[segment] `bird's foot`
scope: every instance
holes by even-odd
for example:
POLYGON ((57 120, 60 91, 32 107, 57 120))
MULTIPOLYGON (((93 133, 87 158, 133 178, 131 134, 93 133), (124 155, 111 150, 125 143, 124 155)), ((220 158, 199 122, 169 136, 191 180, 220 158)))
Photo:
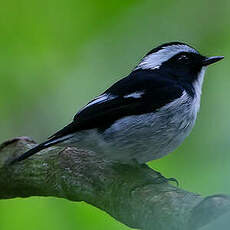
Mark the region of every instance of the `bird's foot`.
POLYGON ((176 186, 179 187, 179 183, 177 179, 173 178, 164 178, 169 182, 177 183, 176 184, 176 186))

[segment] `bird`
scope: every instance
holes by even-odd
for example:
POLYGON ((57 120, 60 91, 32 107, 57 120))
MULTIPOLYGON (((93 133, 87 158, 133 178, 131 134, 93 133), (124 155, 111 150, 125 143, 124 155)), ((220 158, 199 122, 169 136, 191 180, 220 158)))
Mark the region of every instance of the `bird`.
POLYGON ((221 56, 215 56, 209 57, 201 55, 198 51, 191 46, 185 43, 176 41, 162 44, 154 48, 143 57, 130 74, 115 83, 101 94, 92 100, 81 109, 74 117, 72 122, 51 136, 44 142, 34 147, 12 161, 12 164, 24 160, 29 157, 42 150, 55 145, 65 147, 75 147, 95 152, 101 158, 108 160, 126 164, 131 164, 134 162, 141 164, 160 158, 174 151, 184 140, 190 133, 195 123, 200 106, 200 102, 205 70, 209 65, 219 61, 225 57, 221 56))

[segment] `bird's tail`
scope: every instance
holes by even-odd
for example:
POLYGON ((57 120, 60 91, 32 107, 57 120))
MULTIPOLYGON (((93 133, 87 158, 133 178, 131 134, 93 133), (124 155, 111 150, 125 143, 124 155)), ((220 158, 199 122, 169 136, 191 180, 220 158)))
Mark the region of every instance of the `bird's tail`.
POLYGON ((12 164, 13 164, 20 161, 24 160, 40 151, 44 149, 54 145, 67 139, 71 136, 69 135, 66 136, 61 138, 55 138, 55 137, 40 144, 29 150, 20 156, 14 159, 9 163, 12 164))

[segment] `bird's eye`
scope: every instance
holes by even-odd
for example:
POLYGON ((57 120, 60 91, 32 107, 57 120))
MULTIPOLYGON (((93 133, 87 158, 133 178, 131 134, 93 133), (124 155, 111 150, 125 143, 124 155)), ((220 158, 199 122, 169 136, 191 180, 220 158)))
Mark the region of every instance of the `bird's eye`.
POLYGON ((188 56, 184 54, 182 56, 181 54, 178 58, 178 61, 183 61, 188 60, 188 56))

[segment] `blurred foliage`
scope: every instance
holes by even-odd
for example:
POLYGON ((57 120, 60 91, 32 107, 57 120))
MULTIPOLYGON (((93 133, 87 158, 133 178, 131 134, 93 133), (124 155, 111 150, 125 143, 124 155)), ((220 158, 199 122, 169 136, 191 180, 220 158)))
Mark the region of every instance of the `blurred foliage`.
MULTIPOLYGON (((39 142, 69 122, 77 111, 92 98, 100 93, 117 80, 129 73, 138 61, 147 51, 163 42, 178 40, 187 42, 197 48, 202 54, 211 55, 225 55, 225 60, 211 67, 207 72, 203 92, 201 108, 196 125, 191 135, 177 151, 167 157, 150 163, 152 167, 162 172, 165 176, 177 178, 183 188, 206 195, 216 193, 230 193, 230 187, 228 177, 230 170, 230 156, 228 152, 230 147, 229 134, 230 120, 229 91, 230 83, 228 66, 230 50, 230 23, 229 19, 230 9, 230 1, 224 0, 184 1, 180 0, 176 1, 164 0, 160 1, 144 0, 109 1, 101 0, 92 1, 66 0, 31 1, 27 0, 1 1, 0 16, 0 142, 12 137, 25 135, 30 136, 39 142)), ((92 229, 129 229, 101 211, 84 203, 74 203, 60 199, 48 198, 32 198, 28 199, 5 200, 0 202, 0 229, 6 230, 23 229, 44 230, 79 229, 83 230, 92 229)))

